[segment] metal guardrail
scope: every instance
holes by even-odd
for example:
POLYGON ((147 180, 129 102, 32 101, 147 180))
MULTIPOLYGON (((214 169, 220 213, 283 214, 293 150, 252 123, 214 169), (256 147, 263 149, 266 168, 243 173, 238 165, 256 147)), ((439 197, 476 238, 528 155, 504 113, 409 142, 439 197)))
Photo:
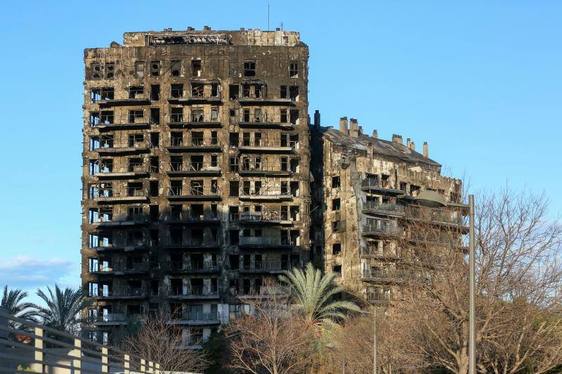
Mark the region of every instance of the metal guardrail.
POLYGON ((161 373, 159 364, 121 351, 109 346, 76 337, 67 333, 32 322, 15 317, 0 309, 0 373, 16 373, 20 372, 35 373, 74 373, 78 374, 83 373, 141 373, 161 373))

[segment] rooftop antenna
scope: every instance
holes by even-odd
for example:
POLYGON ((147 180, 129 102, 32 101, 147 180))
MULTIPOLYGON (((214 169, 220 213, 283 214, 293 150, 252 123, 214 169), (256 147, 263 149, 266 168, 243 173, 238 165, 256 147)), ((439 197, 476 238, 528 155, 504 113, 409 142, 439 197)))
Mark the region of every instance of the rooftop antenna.
POLYGON ((267 31, 270 31, 270 3, 268 0, 267 5, 267 31))

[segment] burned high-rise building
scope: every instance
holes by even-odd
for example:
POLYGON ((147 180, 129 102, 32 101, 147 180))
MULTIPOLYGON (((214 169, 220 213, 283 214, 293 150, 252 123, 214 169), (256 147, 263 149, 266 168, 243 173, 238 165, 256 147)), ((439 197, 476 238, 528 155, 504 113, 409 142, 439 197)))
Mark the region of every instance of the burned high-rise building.
POLYGON ((238 312, 243 301, 258 294, 266 279, 294 266, 301 266, 310 259, 309 228, 310 222, 308 101, 307 97, 308 49, 296 32, 248 30, 233 31, 193 30, 186 31, 140 32, 125 33, 123 45, 113 42, 109 48, 90 48, 85 50, 83 156, 82 283, 92 303, 88 313, 95 323, 91 336, 105 342, 118 340, 129 321, 163 313, 173 323, 182 326, 185 346, 196 346, 219 324, 238 312))
POLYGON ((311 235, 317 265, 323 267, 325 271, 336 273, 340 282, 349 290, 374 305, 386 305, 400 289, 401 284, 415 273, 411 264, 413 251, 422 251, 426 248, 443 248, 453 245, 453 250, 461 250, 463 237, 467 230, 465 224, 466 206, 461 203, 461 181, 441 175, 441 165, 429 158, 428 145, 424 143, 422 153, 417 152, 414 143, 409 139, 404 143, 401 136, 395 134, 390 141, 380 139, 375 131, 371 136, 364 134, 356 119, 340 118, 339 129, 321 127, 318 111, 311 129, 312 164, 311 168, 314 176, 311 189, 313 202, 311 235))

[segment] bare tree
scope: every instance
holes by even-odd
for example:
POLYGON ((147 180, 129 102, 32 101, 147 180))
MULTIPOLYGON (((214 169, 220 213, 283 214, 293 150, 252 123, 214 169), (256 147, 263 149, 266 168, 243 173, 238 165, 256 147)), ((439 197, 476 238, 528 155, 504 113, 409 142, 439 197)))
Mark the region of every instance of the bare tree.
MULTIPOLYGON (((324 371, 336 373, 344 372, 362 374, 371 374, 373 370, 373 360, 374 318, 372 314, 364 314, 348 320, 340 328, 336 327, 333 333, 331 351, 328 359, 324 363, 324 371)), ((392 325, 389 319, 385 317, 383 312, 379 312, 376 318, 378 372, 391 374, 394 369, 418 369, 423 366, 422 357, 417 356, 413 353, 403 349, 401 340, 396 336, 402 333, 392 325)))
MULTIPOLYGON (((516 194, 507 189, 496 195, 479 197, 476 218, 477 260, 476 288, 477 298, 477 359, 479 372, 516 373, 526 370, 535 373, 544 373, 562 363, 562 341, 560 312, 562 271, 560 260, 562 229, 559 223, 548 221, 546 214, 547 202, 545 198, 527 193, 516 194)), ((468 272, 465 254, 462 250, 459 228, 454 225, 439 225, 433 220, 418 219, 411 223, 408 230, 410 235, 402 245, 407 254, 412 275, 402 290, 400 299, 395 302, 388 318, 399 333, 393 336, 401 341, 403 348, 423 357, 426 366, 443 368, 456 373, 466 373, 468 369, 468 272)))
POLYGON ((125 338, 123 344, 123 350, 129 353, 160 364, 161 369, 167 371, 178 371, 203 372, 208 365, 208 361, 204 352, 190 349, 181 349, 182 341, 182 333, 180 328, 169 324, 168 320, 162 316, 154 319, 150 319, 144 322, 139 332, 135 335, 125 338))
POLYGON ((288 300, 288 295, 281 295, 276 292, 272 292, 249 305, 250 312, 241 316, 230 323, 225 332, 230 342, 231 368, 245 372, 259 374, 265 373, 276 374, 302 373, 306 370, 313 352, 312 346, 313 342, 312 326, 303 319, 300 315, 293 312, 288 300))

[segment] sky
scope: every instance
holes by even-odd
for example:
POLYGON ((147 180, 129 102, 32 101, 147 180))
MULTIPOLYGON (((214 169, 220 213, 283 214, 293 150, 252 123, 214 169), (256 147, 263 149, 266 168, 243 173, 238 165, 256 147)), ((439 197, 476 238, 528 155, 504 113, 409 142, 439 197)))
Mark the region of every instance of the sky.
MULTIPOLYGON (((466 179, 472 191, 493 191, 504 186, 547 195, 551 202, 549 216, 556 220, 562 212, 562 172, 558 147, 562 141, 562 1, 471 1, 462 3, 446 1, 290 1, 270 0, 270 28, 280 27, 299 32, 310 49, 309 92, 310 112, 320 109, 323 125, 336 125, 340 116, 356 117, 367 133, 377 128, 380 138, 390 139, 394 133, 413 139, 419 148, 428 140, 431 157, 443 165, 443 173, 466 179)), ((4 3, 0 15, 0 114, 1 134, 0 233, 0 283, 28 290, 55 284, 79 286, 83 67, 83 48, 108 46, 112 40, 121 42, 123 32, 210 26, 214 29, 268 28, 267 0, 221 1, 22 1, 4 3)))

